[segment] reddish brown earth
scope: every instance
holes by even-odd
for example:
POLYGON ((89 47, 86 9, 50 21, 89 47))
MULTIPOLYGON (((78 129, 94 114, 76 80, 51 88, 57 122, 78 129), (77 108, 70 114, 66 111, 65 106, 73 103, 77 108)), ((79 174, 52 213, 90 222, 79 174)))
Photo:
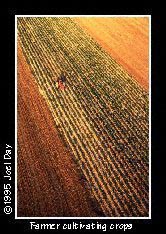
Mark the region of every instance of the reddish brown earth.
POLYGON ((120 17, 116 18, 114 17, 110 18, 82 17, 77 18, 72 19, 81 26, 83 30, 93 37, 116 61, 123 66, 125 70, 133 76, 140 84, 144 89, 148 91, 149 81, 149 73, 148 69, 149 65, 149 21, 148 17, 137 18, 131 17, 120 17))
POLYGON ((53 118, 44 99, 39 92, 37 85, 26 61, 19 44, 18 45, 18 193, 18 216, 96 216, 95 212, 91 205, 90 195, 86 187, 86 183, 83 183, 80 179, 80 175, 76 165, 72 159, 72 155, 64 145, 55 127, 53 118))

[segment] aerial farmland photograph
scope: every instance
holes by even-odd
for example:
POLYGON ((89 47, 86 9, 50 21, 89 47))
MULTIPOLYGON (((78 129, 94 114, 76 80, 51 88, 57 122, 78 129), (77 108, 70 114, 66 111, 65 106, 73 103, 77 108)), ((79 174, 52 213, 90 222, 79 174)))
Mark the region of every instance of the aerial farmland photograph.
POLYGON ((150 136, 149 132, 150 98, 150 45, 150 16, 144 16, 58 16, 16 16, 16 57, 17 133, 16 137, 17 155, 17 181, 16 196, 17 204, 16 217, 22 217, 71 218, 75 217, 88 218, 120 218, 131 217, 138 218, 150 216, 150 136))

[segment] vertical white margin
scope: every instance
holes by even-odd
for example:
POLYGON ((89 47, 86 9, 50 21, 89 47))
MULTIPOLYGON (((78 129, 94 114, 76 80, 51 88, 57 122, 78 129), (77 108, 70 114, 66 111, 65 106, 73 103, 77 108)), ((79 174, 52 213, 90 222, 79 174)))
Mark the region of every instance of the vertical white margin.
POLYGON ((15 220, 17 217, 17 17, 15 14, 15 220))
POLYGON ((85 219, 83 220, 90 219, 104 219, 102 220, 109 219, 125 219, 123 220, 131 219, 129 220, 136 219, 151 219, 151 19, 152 15, 15 15, 15 219, 67 219, 85 219), (19 17, 115 17, 141 17, 148 17, 149 19, 149 51, 148 55, 149 59, 149 216, 147 217, 18 217, 17 214, 17 55, 18 51, 17 42, 18 37, 17 36, 17 18, 19 17))
POLYGON ((151 194, 151 173, 152 175, 151 170, 151 17, 152 17, 150 14, 149 19, 149 56, 148 54, 149 60, 149 217, 151 220, 151 204, 152 206, 151 201, 152 203, 151 194))

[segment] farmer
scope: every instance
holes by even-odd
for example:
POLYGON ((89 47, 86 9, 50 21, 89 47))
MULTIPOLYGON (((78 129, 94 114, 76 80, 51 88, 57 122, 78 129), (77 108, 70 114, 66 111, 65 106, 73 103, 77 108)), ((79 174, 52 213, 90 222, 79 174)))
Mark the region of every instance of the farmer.
POLYGON ((61 90, 64 90, 66 88, 66 84, 65 81, 66 83, 66 78, 64 74, 65 73, 61 73, 60 78, 59 76, 56 82, 56 87, 61 90))

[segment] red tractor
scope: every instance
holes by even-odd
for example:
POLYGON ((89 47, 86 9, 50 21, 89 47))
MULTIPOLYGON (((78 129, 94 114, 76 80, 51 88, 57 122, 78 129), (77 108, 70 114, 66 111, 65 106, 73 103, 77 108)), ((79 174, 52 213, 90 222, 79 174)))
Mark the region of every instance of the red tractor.
POLYGON ((61 74, 60 78, 59 76, 56 82, 56 87, 61 90, 65 90, 66 88, 66 78, 64 74, 61 74))

